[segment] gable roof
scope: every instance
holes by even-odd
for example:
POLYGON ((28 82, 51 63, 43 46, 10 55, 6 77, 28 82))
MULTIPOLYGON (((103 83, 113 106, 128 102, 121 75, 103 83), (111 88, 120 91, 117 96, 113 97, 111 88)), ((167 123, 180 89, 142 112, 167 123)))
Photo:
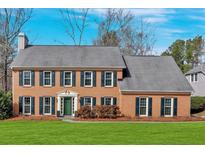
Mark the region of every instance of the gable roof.
POLYGON ((190 92, 194 90, 192 88, 185 77, 181 71, 178 67, 173 58, 168 56, 157 57, 155 56, 124 56, 124 59, 128 69, 127 72, 127 77, 126 77, 121 81, 119 81, 121 91, 127 91, 148 92, 190 92))
POLYGON ((187 75, 195 73, 200 73, 200 72, 204 74, 205 74, 205 64, 202 64, 190 70, 186 73, 184 74, 187 75))
POLYGON ((86 46, 67 46, 61 45, 63 46, 53 45, 35 45, 33 46, 29 46, 23 50, 20 51, 16 57, 11 65, 11 68, 16 68, 27 67, 31 68, 50 67, 57 67, 62 68, 60 67, 85 68, 124 68, 126 67, 123 60, 118 47, 108 47, 86 46))

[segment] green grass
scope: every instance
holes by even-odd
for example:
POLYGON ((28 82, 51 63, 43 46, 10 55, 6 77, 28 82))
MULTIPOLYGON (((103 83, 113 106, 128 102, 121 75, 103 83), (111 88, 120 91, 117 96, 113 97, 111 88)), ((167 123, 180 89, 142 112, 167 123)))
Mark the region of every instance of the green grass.
POLYGON ((4 121, 0 123, 0 144, 24 144, 28 145, 35 144, 86 144, 113 144, 177 144, 205 144, 205 123, 201 122, 191 123, 68 123, 60 121, 4 121))

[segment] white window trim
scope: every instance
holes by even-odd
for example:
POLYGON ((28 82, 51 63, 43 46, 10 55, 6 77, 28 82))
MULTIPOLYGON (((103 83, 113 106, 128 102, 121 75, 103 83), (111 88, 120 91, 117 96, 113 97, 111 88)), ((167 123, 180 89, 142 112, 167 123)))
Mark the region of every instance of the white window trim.
POLYGON ((31 97, 27 97, 28 98, 30 98, 30 113, 25 113, 25 99, 26 97, 23 97, 23 114, 26 115, 31 115, 31 97))
POLYGON ((84 74, 84 87, 93 87, 93 72, 91 71, 85 71, 84 74), (85 85, 85 79, 86 81, 85 74, 87 73, 91 73, 91 85, 85 85))
POLYGON ((113 77, 114 79, 114 73, 111 71, 105 71, 104 76, 104 87, 113 87, 113 81, 114 83, 113 77), (106 73, 111 73, 111 85, 106 85, 106 73))
POLYGON ((52 97, 43 97, 43 115, 51 115, 52 113, 52 97), (50 113, 45 113, 45 98, 50 98, 50 113))
MULTIPOLYGON (((165 105, 166 104, 164 104, 164 109, 164 117, 173 117, 173 111, 174 111, 173 107, 174 99, 172 98, 165 98, 167 97, 163 98, 166 99, 171 99, 171 115, 165 115, 165 105)), ((165 102, 165 100, 164 99, 164 103, 166 103, 165 102)))
POLYGON ((146 97, 140 97, 139 100, 139 116, 142 117, 148 117, 148 112, 149 106, 148 108, 149 103, 148 102, 149 100, 148 99, 150 98, 146 97), (146 114, 145 115, 141 115, 140 110, 140 104, 141 98, 146 98, 146 114))
POLYGON ((111 98, 111 105, 113 105, 113 97, 104 97, 104 105, 106 105, 106 104, 105 101, 106 103, 106 98, 111 98))
POLYGON ((87 98, 91 98, 91 109, 93 105, 93 97, 84 97, 84 107, 85 105, 85 99, 87 98))
POLYGON ((29 86, 27 87, 31 86, 31 71, 23 71, 23 86, 29 86), (30 84, 29 85, 25 85, 24 74, 25 72, 29 72, 30 74, 30 84))
POLYGON ((64 71, 64 79, 63 83, 64 87, 72 87, 73 86, 72 83, 73 78, 72 77, 72 71, 64 71), (71 73, 71 79, 70 77, 71 81, 71 84, 69 85, 65 85, 65 73, 71 73))
POLYGON ((51 87, 52 85, 52 71, 43 71, 43 86, 47 87, 51 87), (45 85, 45 72, 50 72, 50 85, 45 85))

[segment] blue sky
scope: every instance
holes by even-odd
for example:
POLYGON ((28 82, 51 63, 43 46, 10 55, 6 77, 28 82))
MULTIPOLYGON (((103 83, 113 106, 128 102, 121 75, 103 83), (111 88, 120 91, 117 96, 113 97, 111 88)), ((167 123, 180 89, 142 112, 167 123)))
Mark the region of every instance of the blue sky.
MULTIPOLYGON (((154 48, 154 52, 158 54, 162 52, 171 45, 171 43, 177 39, 186 39, 191 38, 197 35, 205 36, 205 9, 128 9, 138 18, 142 18, 141 17, 152 24, 156 30, 155 32, 156 38, 156 42, 154 48)), ((25 25, 23 30, 27 35, 31 44, 47 44, 45 45, 52 44, 72 44, 72 41, 68 37, 65 32, 65 27, 63 26, 62 19, 59 12, 59 9, 33 9, 33 16, 31 20, 25 25)), ((90 9, 88 14, 89 16, 89 25, 84 34, 83 44, 87 45, 92 44, 92 40, 96 37, 97 33, 97 24, 94 20, 100 21, 103 17, 104 12, 105 14, 105 9, 90 9)))

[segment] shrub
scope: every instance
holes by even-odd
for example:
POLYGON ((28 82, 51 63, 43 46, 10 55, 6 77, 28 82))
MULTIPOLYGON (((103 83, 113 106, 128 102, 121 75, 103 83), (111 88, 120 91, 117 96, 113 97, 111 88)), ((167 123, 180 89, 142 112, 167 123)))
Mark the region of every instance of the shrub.
POLYGON ((91 109, 91 107, 89 106, 82 106, 76 113, 76 117, 85 118, 117 118, 117 117, 120 113, 119 107, 114 105, 105 105, 101 106, 96 106, 91 109))
POLYGON ((12 113, 12 96, 10 92, 5 92, 2 90, 0 90, 0 120, 6 119, 10 117, 11 117, 12 113))
POLYGON ((205 98, 204 97, 194 96, 195 97, 191 97, 191 112, 194 113, 200 112, 204 110, 205 104, 205 98))

